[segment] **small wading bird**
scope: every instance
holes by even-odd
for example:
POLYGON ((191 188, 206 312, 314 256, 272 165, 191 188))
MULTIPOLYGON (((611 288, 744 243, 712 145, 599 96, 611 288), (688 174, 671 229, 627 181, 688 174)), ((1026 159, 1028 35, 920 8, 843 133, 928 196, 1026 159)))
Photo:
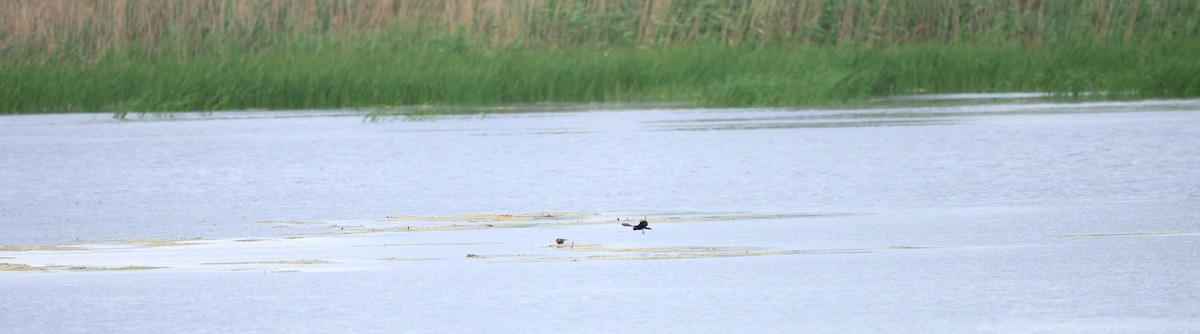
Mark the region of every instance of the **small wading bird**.
POLYGON ((633 225, 628 223, 622 223, 623 226, 629 226, 633 228, 633 230, 637 231, 638 230, 642 230, 643 235, 646 232, 643 230, 652 230, 652 229, 648 227, 648 222, 644 217, 637 225, 633 225))

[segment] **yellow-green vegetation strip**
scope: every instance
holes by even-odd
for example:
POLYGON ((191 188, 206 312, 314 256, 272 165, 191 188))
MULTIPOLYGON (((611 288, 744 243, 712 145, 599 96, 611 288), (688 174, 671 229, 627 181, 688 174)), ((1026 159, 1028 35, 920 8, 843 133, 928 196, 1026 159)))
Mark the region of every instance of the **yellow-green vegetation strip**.
POLYGON ((317 222, 309 221, 289 220, 261 220, 257 223, 263 223, 284 224, 303 225, 320 224, 317 222))
POLYGON ((407 262, 424 261, 437 260, 437 258, 396 258, 381 258, 377 259, 378 261, 397 262, 407 262))
POLYGON ((48 266, 47 269, 61 269, 75 271, 120 271, 143 270, 162 269, 168 267, 146 266, 48 266))
POLYGON ((529 223, 507 223, 505 224, 464 224, 442 225, 412 226, 378 227, 341 229, 323 233, 326 234, 357 234, 372 233, 397 232, 445 231, 508 228, 526 228, 546 225, 545 224, 529 223))
POLYGON ((232 262, 223 262, 201 263, 204 265, 234 265, 257 264, 275 264, 298 265, 321 264, 328 264, 333 262, 322 260, 281 260, 277 261, 254 261, 232 262))
POLYGON ((288 269, 267 269, 245 268, 238 268, 236 269, 227 270, 230 272, 256 272, 279 273, 294 273, 299 272, 298 270, 288 269))
MULTIPOLYGON (((578 221, 578 219, 600 216, 602 212, 576 211, 569 212, 553 212, 512 214, 478 213, 458 215, 430 216, 396 215, 386 217, 391 221, 418 221, 441 222, 523 222, 539 220, 554 220, 556 224, 607 224, 615 222, 636 221, 637 217, 617 221, 616 218, 609 220, 600 220, 578 221)), ((695 216, 658 217, 648 218, 652 223, 659 222, 708 221, 759 219, 790 218, 818 217, 829 216, 828 214, 747 214, 734 214, 695 216)), ((493 225, 485 225, 491 228, 493 225)), ((506 225, 495 225, 502 227, 506 225)))
POLYGON ((194 245, 194 241, 204 240, 199 237, 194 237, 192 238, 136 238, 116 239, 117 242, 133 244, 140 244, 144 246, 155 247, 173 246, 194 245))
POLYGON ((603 247, 592 244, 577 244, 572 250, 580 251, 603 252, 623 252, 646 253, 719 253, 742 252, 750 252, 757 250, 753 248, 737 247, 710 247, 688 246, 652 247, 613 248, 603 247))
POLYGON ((494 222, 517 221, 546 220, 577 219, 584 217, 595 216, 601 214, 596 212, 576 211, 562 211, 558 212, 525 213, 519 214, 483 213, 476 213, 457 215, 429 216, 401 215, 388 216, 387 219, 394 221, 438 221, 461 222, 494 222))
POLYGON ((68 251, 83 250, 83 248, 71 246, 45 245, 0 245, 0 251, 68 251))
POLYGON ((1121 233, 1105 233, 1083 234, 1065 234, 1053 235, 1059 237, 1102 237, 1125 236, 1151 236, 1174 235, 1183 235, 1183 233, 1177 232, 1125 232, 1121 233))
POLYGON ((600 244, 592 243, 577 243, 568 241, 563 244, 552 244, 546 247, 556 248, 569 249, 574 249, 575 247, 584 248, 598 248, 602 246, 600 244))
POLYGON ((477 245, 499 244, 503 244, 499 242, 449 242, 445 243, 397 243, 385 244, 382 246, 388 247, 411 246, 454 246, 477 245))
MULTIPOLYGON (((599 220, 579 220, 601 216, 602 212, 584 211, 567 211, 563 212, 552 212, 513 214, 477 213, 458 215, 430 216, 398 215, 386 217, 388 221, 456 222, 471 222, 476 224, 418 225, 372 227, 352 226, 334 226, 338 229, 320 234, 353 234, 397 232, 448 231, 511 228, 522 228, 571 225, 596 225, 617 224, 636 221, 635 217, 620 220, 616 218, 599 220)), ((758 219, 805 218, 830 216, 832 214, 728 214, 720 215, 661 217, 649 218, 651 224, 660 223, 694 222, 703 221, 726 221, 758 219)))
POLYGON ((6 263, 0 263, 0 271, 37 271, 42 270, 42 268, 28 265, 24 264, 6 263))
POLYGON ((523 257, 531 257, 535 255, 529 254, 474 254, 472 253, 465 256, 467 258, 481 259, 492 258, 502 258, 523 257))

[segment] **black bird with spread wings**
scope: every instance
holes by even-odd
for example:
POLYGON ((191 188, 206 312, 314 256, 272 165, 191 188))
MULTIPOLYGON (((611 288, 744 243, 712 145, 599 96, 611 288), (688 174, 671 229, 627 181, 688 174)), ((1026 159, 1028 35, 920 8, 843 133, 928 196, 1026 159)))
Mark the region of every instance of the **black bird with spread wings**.
POLYGON ((648 222, 645 218, 642 220, 636 225, 631 224, 627 223, 622 223, 623 226, 627 226, 632 227, 632 229, 636 231, 638 230, 642 230, 643 235, 645 232, 644 230, 652 230, 652 229, 648 227, 648 222))

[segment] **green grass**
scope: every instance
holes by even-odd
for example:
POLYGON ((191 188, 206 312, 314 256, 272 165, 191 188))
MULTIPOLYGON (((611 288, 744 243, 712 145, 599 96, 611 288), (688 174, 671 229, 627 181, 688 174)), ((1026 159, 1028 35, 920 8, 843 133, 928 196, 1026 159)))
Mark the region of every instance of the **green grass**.
POLYGON ((380 116, 398 109, 416 118, 486 105, 549 102, 680 102, 697 106, 805 106, 837 104, 890 94, 1037 91, 1061 95, 1115 98, 1200 97, 1200 0, 1060 0, 1032 1, 936 0, 921 1, 871 0, 642 1, 638 0, 574 1, 487 1, 213 0, 204 1, 42 0, 0 2, 0 113, 113 112, 120 118, 131 112, 347 108, 375 108, 380 116))
POLYGON ((1099 94, 1115 97, 1200 97, 1200 43, 1183 42, 1053 45, 1030 48, 1008 45, 931 43, 882 48, 836 47, 733 47, 706 43, 672 47, 560 48, 448 48, 439 44, 391 49, 345 48, 335 52, 296 52, 277 55, 143 59, 113 55, 96 60, 65 60, 53 62, 0 61, 0 113, 115 112, 119 117, 129 112, 344 108, 419 105, 479 105, 539 102, 683 101, 698 106, 801 106, 834 104, 882 95, 921 93, 1038 91, 1062 95, 1099 94))

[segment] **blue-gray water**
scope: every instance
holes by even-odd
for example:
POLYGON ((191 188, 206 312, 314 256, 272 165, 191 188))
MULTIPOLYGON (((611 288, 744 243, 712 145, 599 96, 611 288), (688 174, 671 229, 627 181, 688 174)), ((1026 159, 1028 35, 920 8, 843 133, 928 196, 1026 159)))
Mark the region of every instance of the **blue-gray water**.
MULTIPOLYGON (((633 233, 615 224, 376 235, 380 242, 488 241, 513 250, 559 236, 625 246, 710 246, 799 251, 785 255, 615 261, 497 263, 458 259, 406 262, 343 270, 285 272, 233 272, 174 268, 140 271, 0 271, 0 320, 5 332, 223 332, 234 331, 503 332, 558 331, 609 332, 863 332, 1200 331, 1200 268, 1200 100, 1078 103, 1009 102, 973 103, 890 102, 888 107, 847 110, 636 110, 488 115, 371 123, 355 112, 227 113, 170 120, 113 121, 102 115, 0 116, 0 245, 69 245, 78 240, 137 238, 281 238, 290 232, 259 221, 373 221, 392 215, 452 215, 479 212, 516 213, 563 211, 777 215, 783 218, 659 224, 648 234, 633 233)), ((0 252, 0 262, 86 260, 107 254, 0 252)), ((181 246, 153 255, 203 258, 237 255, 238 247, 216 255, 181 246)), ((355 255, 356 247, 329 247, 326 253, 355 255)))

